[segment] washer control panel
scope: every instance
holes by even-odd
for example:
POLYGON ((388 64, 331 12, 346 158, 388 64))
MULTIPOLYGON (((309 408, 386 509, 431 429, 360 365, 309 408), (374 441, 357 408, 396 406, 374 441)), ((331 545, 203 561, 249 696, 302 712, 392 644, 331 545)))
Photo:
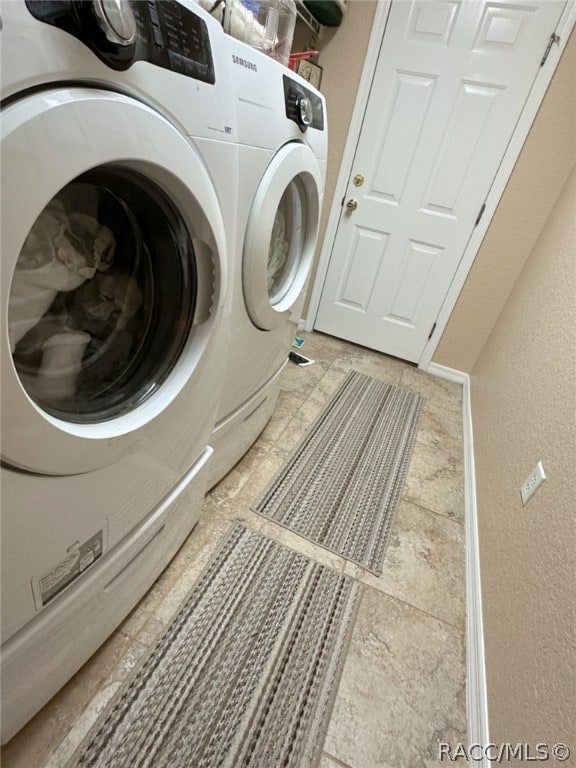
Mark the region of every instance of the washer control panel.
POLYGON ((324 121, 322 101, 318 95, 299 83, 284 74, 283 79, 286 117, 296 123, 303 133, 309 127, 324 131, 324 121))
POLYGON ((135 42, 136 36, 136 19, 131 5, 120 0, 92 0, 93 12, 101 29, 109 41, 120 46, 128 46, 135 42))
POLYGON ((118 70, 128 69, 135 61, 145 61, 195 79, 215 84, 215 73, 208 29, 203 19, 174 0, 25 0, 31 14, 39 20, 62 29, 80 40, 111 68, 118 70))

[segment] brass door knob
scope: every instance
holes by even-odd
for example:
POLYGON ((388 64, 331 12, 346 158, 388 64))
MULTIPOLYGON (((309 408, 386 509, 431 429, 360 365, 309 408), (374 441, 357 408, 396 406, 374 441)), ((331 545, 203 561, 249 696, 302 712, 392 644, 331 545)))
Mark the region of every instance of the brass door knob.
POLYGON ((349 199, 346 204, 346 207, 349 212, 353 212, 357 209, 358 205, 358 201, 355 199, 349 199))
POLYGON ((358 187, 363 185, 365 180, 364 176, 361 174, 356 174, 353 179, 353 181, 354 185, 358 187))

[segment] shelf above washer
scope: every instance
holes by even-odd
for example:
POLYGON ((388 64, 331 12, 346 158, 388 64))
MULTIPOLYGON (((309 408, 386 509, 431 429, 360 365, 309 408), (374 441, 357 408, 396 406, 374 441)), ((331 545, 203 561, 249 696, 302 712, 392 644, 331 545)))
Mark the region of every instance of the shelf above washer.
POLYGON ((320 23, 315 19, 304 5, 303 0, 295 0, 296 10, 297 14, 301 21, 303 21, 313 32, 316 36, 320 34, 321 27, 320 23))

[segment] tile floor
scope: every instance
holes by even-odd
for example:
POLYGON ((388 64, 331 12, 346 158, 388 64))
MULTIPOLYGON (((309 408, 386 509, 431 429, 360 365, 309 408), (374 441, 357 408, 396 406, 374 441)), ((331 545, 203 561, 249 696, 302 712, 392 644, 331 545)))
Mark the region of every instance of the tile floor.
POLYGON ((462 450, 461 393, 460 386, 428 375, 404 363, 321 334, 307 334, 303 352, 317 361, 312 367, 300 368, 291 364, 285 369, 282 391, 276 412, 257 442, 233 470, 207 496, 200 521, 168 568, 118 630, 46 707, 2 750, 3 768, 62 768, 78 743, 129 673, 173 616, 233 523, 238 521, 366 584, 323 749, 321 768, 428 768, 439 765, 437 743, 465 741, 465 708, 463 476, 462 450), (250 508, 351 368, 414 391, 426 398, 408 477, 390 536, 382 575, 377 577, 252 512, 250 508))

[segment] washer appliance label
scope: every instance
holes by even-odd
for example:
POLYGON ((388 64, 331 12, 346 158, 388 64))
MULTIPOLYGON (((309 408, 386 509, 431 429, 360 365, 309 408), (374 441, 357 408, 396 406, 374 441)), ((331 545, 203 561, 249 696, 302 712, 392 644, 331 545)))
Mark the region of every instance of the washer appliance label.
POLYGON ((57 595, 102 555, 103 549, 103 530, 99 532, 82 544, 74 548, 69 555, 39 579, 39 589, 42 607, 57 595))
POLYGON ((243 58, 236 55, 232 53, 232 59, 233 63, 241 66, 252 71, 256 72, 258 71, 257 66, 255 63, 243 58))

